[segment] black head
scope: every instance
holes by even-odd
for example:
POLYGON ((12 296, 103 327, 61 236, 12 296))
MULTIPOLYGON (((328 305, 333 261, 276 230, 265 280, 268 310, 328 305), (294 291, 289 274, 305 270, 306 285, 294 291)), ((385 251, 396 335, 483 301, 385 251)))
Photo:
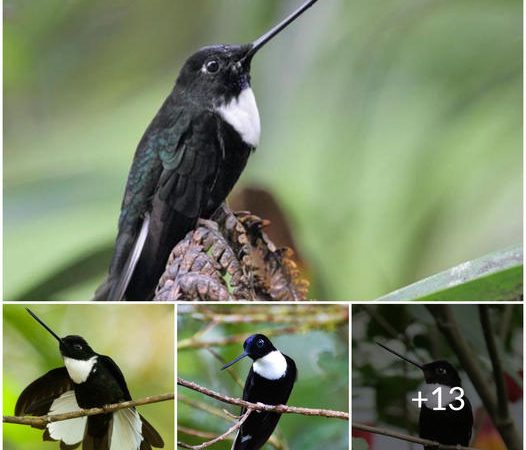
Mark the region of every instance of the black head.
POLYGON ((63 338, 62 339, 59 346, 62 356, 78 360, 87 360, 96 355, 94 351, 85 340, 85 339, 80 336, 74 335, 70 335, 63 338))
POLYGON ((184 95, 196 102, 212 107, 228 101, 231 97, 236 97, 241 91, 250 86, 250 59, 244 59, 251 47, 250 45, 243 46, 237 45, 215 45, 202 48, 187 59, 180 73, 176 83, 176 93, 184 95))
POLYGON ((234 360, 222 367, 222 370, 227 368, 239 361, 241 359, 248 356, 253 360, 256 360, 268 354, 276 349, 271 342, 265 335, 259 334, 255 334, 247 338, 243 344, 244 352, 234 360))
POLYGON ((282 21, 252 43, 244 45, 215 45, 202 48, 187 59, 176 82, 175 93, 183 96, 193 102, 210 107, 216 106, 238 96, 241 91, 250 86, 250 64, 253 57, 263 46, 298 17, 318 0, 309 0, 282 21))
POLYGON ((422 369, 423 370, 426 383, 433 384, 439 384, 451 387, 457 387, 461 386, 461 381, 457 371, 450 363, 444 360, 439 360, 424 365, 422 369))

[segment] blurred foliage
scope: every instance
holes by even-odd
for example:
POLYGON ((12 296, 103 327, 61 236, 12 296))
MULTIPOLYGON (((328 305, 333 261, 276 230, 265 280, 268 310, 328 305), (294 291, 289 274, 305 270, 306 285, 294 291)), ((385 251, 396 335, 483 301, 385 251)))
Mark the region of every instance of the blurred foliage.
MULTIPOLYGON (((411 400, 424 381, 422 372, 378 346, 377 341, 420 363, 426 363, 444 358, 458 369, 463 382, 462 386, 471 402, 475 417, 474 436, 483 419, 481 400, 463 371, 457 357, 437 328, 434 319, 424 305, 353 305, 352 333, 353 377, 353 421, 387 428, 407 434, 417 435, 418 410, 411 400)), ((504 370, 508 376, 507 385, 511 401, 518 402, 516 414, 512 412, 517 427, 522 428, 522 407, 523 319, 522 305, 491 305, 491 319, 504 370), (515 389, 515 396, 510 395, 515 389)), ((471 348, 475 350, 480 367, 488 374, 488 382, 493 383, 491 379, 492 369, 478 317, 477 305, 453 305, 455 318, 471 348)), ((398 450, 407 448, 407 443, 366 433, 357 433, 362 437, 367 437, 375 443, 370 447, 375 450, 398 450)), ((496 450, 502 447, 483 447, 496 450)))
MULTIPOLYGON (((96 352, 110 356, 120 367, 126 379, 132 398, 137 399, 147 396, 174 391, 173 379, 174 357, 174 328, 173 305, 112 305, 32 305, 31 309, 60 336, 75 334, 83 336, 96 352)), ((17 398, 25 387, 51 369, 63 366, 57 342, 25 311, 24 307, 16 305, 4 305, 3 348, 3 414, 12 416, 17 398)), ((3 449, 8 450, 26 450, 59 449, 56 442, 42 443, 42 431, 26 426, 10 424, 3 424, 3 449)), ((174 449, 174 402, 163 402, 139 407, 140 411, 164 438, 166 450, 174 449)))
MULTIPOLYGON (((289 405, 313 408, 323 408, 348 411, 348 369, 348 307, 333 305, 291 305, 285 306, 231 305, 209 305, 203 306, 178 304, 178 376, 233 397, 241 397, 244 383, 250 366, 248 358, 231 367, 232 377, 229 371, 219 371, 223 364, 233 359, 243 351, 243 340, 251 334, 262 333, 269 335, 276 348, 294 359, 298 368, 298 378, 288 402, 289 405), (234 344, 226 344, 223 339, 241 338, 234 344)), ((281 417, 278 427, 279 448, 288 449, 318 450, 322 448, 347 449, 349 444, 348 435, 348 423, 340 420, 288 414, 281 417)), ((220 403, 193 391, 179 387, 177 395, 203 402, 208 409, 216 408, 220 413, 216 417, 208 411, 190 406, 179 397, 178 404, 178 425, 219 435, 231 425, 233 421, 220 411, 226 409, 237 416, 239 408, 220 403)), ((203 442, 204 439, 192 437, 180 431, 177 440, 192 443, 203 442)), ((213 447, 219 449, 230 449, 231 441, 226 440, 213 447)), ((267 444, 264 449, 274 448, 267 444)))
MULTIPOLYGON (((522 171, 522 2, 481 0, 326 0, 319 3, 264 50, 253 62, 252 79, 262 119, 262 142, 238 185, 263 186, 274 194, 293 225, 295 239, 318 287, 309 294, 314 298, 349 299, 374 298, 459 263, 522 241, 521 181, 522 171)), ((112 247, 123 188, 135 146, 169 90, 185 58, 200 46, 220 42, 247 42, 258 36, 298 4, 297 0, 278 1, 202 0, 103 1, 99 0, 5 0, 4 5, 4 233, 5 239, 4 298, 12 299, 45 278, 98 252, 86 272, 77 270, 54 299, 89 299, 107 269, 109 255, 99 249, 112 247)))

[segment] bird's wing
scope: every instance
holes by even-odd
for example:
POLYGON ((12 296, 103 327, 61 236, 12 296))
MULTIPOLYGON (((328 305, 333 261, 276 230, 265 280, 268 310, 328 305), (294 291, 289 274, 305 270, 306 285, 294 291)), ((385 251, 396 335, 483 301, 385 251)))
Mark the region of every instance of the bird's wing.
POLYGON ((142 423, 142 433, 143 439, 140 450, 146 450, 152 447, 159 448, 164 448, 164 442, 162 438, 152 425, 141 415, 140 416, 142 423))
POLYGON ((51 370, 41 377, 34 381, 23 390, 19 397, 15 406, 15 416, 30 415, 39 416, 47 414, 54 400, 67 391, 73 389, 74 385, 67 372, 66 367, 62 367, 51 370))
POLYGON ((104 355, 98 355, 98 362, 104 365, 110 372, 112 376, 116 379, 124 394, 123 401, 127 401, 132 400, 131 396, 126 383, 124 376, 122 372, 118 366, 111 357, 104 355))
MULTIPOLYGON (((119 219, 119 233, 107 283, 97 290, 95 300, 120 300, 133 274, 138 273, 144 280, 135 281, 134 291, 153 291, 155 284, 146 290, 139 287, 145 284, 153 284, 151 279, 160 277, 171 249, 194 225, 209 200, 209 196, 219 169, 222 144, 218 138, 219 119, 215 113, 204 111, 200 113, 189 114, 180 107, 171 112, 172 119, 161 123, 152 124, 139 144, 130 173, 119 219), (143 222, 149 211, 148 222, 143 222)), ((146 298, 127 298, 133 300, 146 300, 146 298)))
POLYGON ((107 280, 98 289, 93 300, 123 300, 117 296, 122 290, 121 273, 126 278, 128 273, 133 272, 133 259, 129 255, 135 250, 140 252, 140 245, 136 244, 141 235, 145 215, 148 211, 162 171, 162 163, 159 154, 169 148, 177 148, 184 130, 188 125, 189 121, 184 113, 186 106, 176 104, 172 96, 169 96, 143 135, 137 147, 127 181, 119 218, 119 229, 117 237, 107 280))
POLYGON ((194 117, 179 140, 176 148, 167 147, 159 153, 162 164, 162 168, 150 208, 150 221, 146 240, 126 297, 130 300, 143 300, 144 293, 152 294, 165 268, 168 257, 173 248, 194 226, 210 199, 210 193, 220 167, 222 148, 217 135, 219 119, 214 113, 204 112, 194 117))

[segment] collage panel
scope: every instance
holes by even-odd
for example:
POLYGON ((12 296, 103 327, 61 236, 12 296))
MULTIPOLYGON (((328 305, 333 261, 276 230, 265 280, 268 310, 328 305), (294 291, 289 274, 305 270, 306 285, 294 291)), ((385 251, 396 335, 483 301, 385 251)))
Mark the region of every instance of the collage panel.
POLYGON ((39 304, 25 305, 5 304, 3 308, 3 415, 3 450, 79 449, 88 450, 147 450, 153 448, 174 449, 174 305, 131 305, 39 304), (99 408, 129 400, 147 399, 146 403, 133 409, 126 408, 87 417, 83 416, 54 422, 20 423, 21 416, 43 416, 49 414, 77 413, 79 409, 99 408))
POLYGON ((179 304, 177 317, 178 335, 178 420, 177 425, 178 445, 183 448, 194 448, 207 442, 215 449, 282 449, 318 450, 322 448, 345 450, 349 449, 349 347, 349 309, 347 305, 295 304, 282 305, 266 304, 223 305, 179 304), (271 410, 250 410, 259 404, 270 405, 271 410), (280 404, 287 405, 284 409, 271 409, 280 404))
POLYGON ((352 386, 353 450, 399 450, 422 447, 426 450, 437 448, 437 442, 448 448, 491 450, 518 450, 523 448, 523 304, 453 304, 368 304, 354 305, 352 310, 352 386))

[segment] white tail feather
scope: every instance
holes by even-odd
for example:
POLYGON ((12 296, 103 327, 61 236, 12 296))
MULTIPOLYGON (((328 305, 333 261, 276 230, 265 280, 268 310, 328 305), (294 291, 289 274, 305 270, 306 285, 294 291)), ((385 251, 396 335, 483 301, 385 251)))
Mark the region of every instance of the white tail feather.
MULTIPOLYGON (((83 438, 87 420, 87 416, 61 421, 53 422, 47 425, 50 437, 53 439, 61 441, 68 445, 76 444, 81 442, 83 438)), ((66 392, 53 401, 49 413, 50 415, 59 414, 80 410, 81 409, 76 401, 75 392, 72 390, 66 392)))
POLYGON ((139 450, 142 439, 142 423, 139 415, 135 409, 124 409, 113 412, 110 446, 110 450, 139 450))
POLYGON ((113 292, 111 300, 118 301, 122 300, 129 283, 142 252, 146 239, 148 235, 150 219, 149 213, 146 213, 143 221, 142 226, 134 246, 130 254, 116 287, 112 290, 113 292))

